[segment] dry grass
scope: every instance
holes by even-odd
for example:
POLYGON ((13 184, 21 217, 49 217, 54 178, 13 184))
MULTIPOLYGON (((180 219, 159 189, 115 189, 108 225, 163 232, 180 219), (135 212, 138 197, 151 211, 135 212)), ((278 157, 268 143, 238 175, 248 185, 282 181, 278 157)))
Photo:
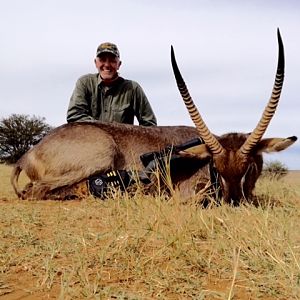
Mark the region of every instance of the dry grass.
POLYGON ((257 191, 263 200, 257 206, 249 205, 233 208, 226 205, 205 209, 197 208, 194 204, 182 205, 175 199, 164 201, 158 198, 136 195, 130 198, 125 195, 105 202, 90 198, 83 201, 20 201, 15 198, 9 183, 10 167, 0 165, 0 203, 1 207, 0 222, 1 239, 0 244, 0 299, 222 299, 300 299, 300 190, 300 172, 291 174, 278 183, 265 179, 258 182, 257 191))

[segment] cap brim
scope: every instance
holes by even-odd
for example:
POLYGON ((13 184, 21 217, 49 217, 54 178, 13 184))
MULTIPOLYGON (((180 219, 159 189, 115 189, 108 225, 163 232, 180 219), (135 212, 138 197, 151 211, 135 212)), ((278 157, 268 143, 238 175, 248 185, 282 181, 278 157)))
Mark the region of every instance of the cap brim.
POLYGON ((98 51, 96 55, 97 57, 101 55, 102 54, 108 53, 112 54, 117 57, 118 57, 120 56, 113 51, 107 50, 101 50, 103 51, 98 51))

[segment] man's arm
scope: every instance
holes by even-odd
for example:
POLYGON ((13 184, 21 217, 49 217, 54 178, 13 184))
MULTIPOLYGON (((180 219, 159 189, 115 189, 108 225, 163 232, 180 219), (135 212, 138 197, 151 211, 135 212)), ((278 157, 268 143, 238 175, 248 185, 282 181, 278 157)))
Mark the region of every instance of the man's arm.
POLYGON ((81 76, 76 83, 76 85, 71 97, 70 100, 67 112, 67 122, 84 121, 93 120, 95 119, 91 116, 91 112, 89 96, 86 80, 82 77, 81 76))
POLYGON ((134 101, 135 105, 135 114, 138 120, 139 124, 139 125, 148 126, 156 126, 157 122, 156 118, 149 101, 148 100, 143 90, 139 84, 138 83, 135 89, 135 97, 134 101))

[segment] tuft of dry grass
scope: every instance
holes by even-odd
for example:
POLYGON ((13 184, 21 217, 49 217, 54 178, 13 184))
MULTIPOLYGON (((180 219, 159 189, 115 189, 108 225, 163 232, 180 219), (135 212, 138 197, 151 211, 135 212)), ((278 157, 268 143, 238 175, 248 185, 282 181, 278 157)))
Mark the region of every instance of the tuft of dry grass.
POLYGON ((108 202, 89 198, 82 201, 21 201, 16 199, 9 184, 9 167, 0 165, 1 182, 0 203, 1 207, 0 222, 0 299, 19 299, 27 297, 31 299, 180 299, 300 299, 300 237, 299 233, 300 195, 298 188, 300 180, 295 183, 285 179, 274 182, 261 179, 257 185, 258 205, 245 204, 235 208, 225 205, 202 209, 194 203, 182 204, 178 198, 174 197, 167 201, 159 197, 151 197, 137 193, 131 196, 116 194, 108 202))

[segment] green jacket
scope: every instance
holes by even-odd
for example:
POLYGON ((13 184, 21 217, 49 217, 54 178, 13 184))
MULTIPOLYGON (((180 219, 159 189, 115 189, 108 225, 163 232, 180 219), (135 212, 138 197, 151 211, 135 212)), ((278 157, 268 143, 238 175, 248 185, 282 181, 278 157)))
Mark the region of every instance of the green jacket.
POLYGON ((119 77, 113 85, 109 87, 103 85, 100 78, 99 74, 88 74, 79 78, 76 84, 75 88, 71 97, 67 113, 67 122, 94 120, 98 120, 106 122, 115 122, 133 124, 135 115, 140 125, 149 126, 156 125, 157 123, 156 118, 145 94, 140 85, 136 82, 119 77))

